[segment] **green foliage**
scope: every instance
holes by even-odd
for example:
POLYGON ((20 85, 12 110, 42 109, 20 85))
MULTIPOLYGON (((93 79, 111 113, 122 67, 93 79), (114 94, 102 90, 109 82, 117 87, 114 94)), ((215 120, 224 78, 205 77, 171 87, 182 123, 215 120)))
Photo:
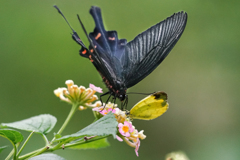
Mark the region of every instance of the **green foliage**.
MULTIPOLYGON (((96 140, 94 141, 90 141, 89 143, 85 143, 71 147, 69 148, 74 149, 97 149, 104 148, 110 146, 109 141, 108 143, 107 138, 103 138, 103 139, 96 140)), ((87 142, 89 141, 85 141, 87 142)))
POLYGON ((47 134, 48 133, 52 130, 55 125, 57 121, 57 120, 54 116, 47 114, 41 114, 43 115, 36 116, 23 120, 15 122, 9 123, 2 123, 1 126, 4 127, 9 127, 22 130, 33 132, 33 131, 37 133, 43 134, 47 134))
POLYGON ((11 140, 11 143, 15 144, 22 141, 23 139, 23 137, 21 133, 17 131, 10 129, 0 129, 0 136, 1 136, 8 139, 10 142, 11 140))
POLYGON ((6 148, 9 146, 3 146, 1 147, 0 148, 0 153, 6 148))
POLYGON ((101 118, 88 126, 81 130, 76 133, 69 135, 64 136, 54 141, 62 141, 67 142, 78 139, 79 138, 86 136, 100 136, 113 135, 114 139, 116 137, 117 127, 118 122, 117 122, 115 117, 113 113, 108 113, 107 115, 101 118))
POLYGON ((45 154, 42 154, 29 159, 30 160, 65 160, 65 159, 55 154, 49 153, 45 154))
MULTIPOLYGON (((115 139, 117 130, 117 122, 115 117, 113 113, 110 113, 105 116, 94 122, 88 126, 76 133, 62 137, 59 133, 54 133, 55 137, 50 143, 45 135, 43 137, 46 143, 46 146, 42 148, 25 155, 18 157, 33 133, 35 132, 44 135, 50 132, 55 125, 57 121, 55 117, 48 114, 41 115, 32 117, 24 120, 11 123, 2 123, 1 126, 4 127, 10 127, 18 129, 32 132, 26 140, 17 154, 17 148, 20 143, 18 143, 23 141, 23 137, 21 133, 12 129, 0 129, 0 136, 1 136, 10 140, 14 147, 14 152, 11 152, 7 158, 8 159, 13 156, 15 158, 24 159, 29 158, 32 160, 44 159, 48 160, 64 160, 63 158, 58 156, 54 154, 41 154, 47 151, 52 151, 63 148, 80 149, 94 149, 103 148, 109 146, 106 137, 112 135, 115 139), (55 144, 54 142, 60 142, 55 144), (55 138, 60 138, 56 140, 55 138)), ((0 147, 0 152, 7 147, 5 146, 0 147)), ((70 119, 67 117, 67 123, 64 124, 68 123, 70 119)), ((73 106, 74 109, 77 106, 73 106)), ((73 115, 73 111, 72 114, 70 117, 73 115)), ((59 129, 63 130, 64 128, 59 129)))
POLYGON ((61 138, 62 136, 60 134, 54 133, 54 137, 57 138, 61 138))

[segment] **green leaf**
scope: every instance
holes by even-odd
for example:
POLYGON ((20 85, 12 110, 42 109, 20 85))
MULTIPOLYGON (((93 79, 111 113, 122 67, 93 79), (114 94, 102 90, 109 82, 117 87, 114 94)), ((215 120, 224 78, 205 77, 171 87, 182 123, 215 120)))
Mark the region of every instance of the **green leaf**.
POLYGON ((114 114, 112 113, 108 113, 107 115, 101 118, 88 126, 81 130, 76 133, 70 135, 64 136, 60 138, 55 140, 56 141, 60 141, 64 140, 67 142, 77 139, 84 136, 100 136, 113 135, 114 139, 116 137, 117 127, 118 122, 117 122, 114 114))
POLYGON ((57 138, 61 138, 62 136, 60 134, 54 133, 54 137, 57 138))
POLYGON ((80 144, 76 146, 70 147, 68 148, 75 149, 95 149, 104 148, 110 146, 109 141, 108 143, 107 138, 104 138, 102 139, 88 142, 87 140, 86 143, 80 144))
POLYGON ((3 146, 1 147, 0 148, 0 153, 6 148, 9 146, 3 146))
POLYGON ((31 158, 28 160, 67 160, 55 154, 49 153, 45 154, 42 154, 31 158))
POLYGON ((0 129, 0 136, 1 136, 8 139, 9 140, 14 144, 15 144, 22 141, 23 139, 23 137, 21 133, 17 131, 10 129, 0 129))
POLYGON ((37 133, 43 134, 47 134, 48 133, 52 130, 55 125, 57 121, 57 120, 54 116, 47 114, 41 114, 43 115, 36 116, 23 120, 11 123, 2 123, 1 126, 5 127, 9 127, 22 130, 28 131, 32 132, 33 131, 37 133))

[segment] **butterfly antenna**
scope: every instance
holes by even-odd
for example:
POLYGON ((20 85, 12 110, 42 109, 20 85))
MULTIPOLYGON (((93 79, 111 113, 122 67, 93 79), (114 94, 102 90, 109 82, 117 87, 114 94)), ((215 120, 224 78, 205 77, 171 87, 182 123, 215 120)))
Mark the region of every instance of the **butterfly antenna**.
POLYGON ((71 26, 66 18, 59 8, 55 5, 54 4, 54 9, 55 7, 60 15, 61 13, 61 15, 67 23, 70 28, 71 29, 73 33, 72 34, 72 38, 80 45, 85 49, 88 49, 86 47, 81 40, 76 32, 71 26))
POLYGON ((134 92, 130 92, 126 94, 137 94, 146 95, 150 95, 155 93, 157 92, 149 93, 142 93, 134 92))
POLYGON ((78 19, 85 34, 89 41, 91 42, 91 41, 85 28, 81 20, 79 15, 77 14, 78 19))
POLYGON ((59 14, 63 15, 62 16, 65 20, 73 32, 74 33, 76 33, 69 23, 68 21, 59 8, 55 5, 54 4, 54 8, 56 8, 59 14))
POLYGON ((88 39, 90 44, 93 48, 95 50, 94 46, 89 36, 88 35, 88 34, 81 20, 79 15, 77 14, 78 19, 85 34, 88 39))

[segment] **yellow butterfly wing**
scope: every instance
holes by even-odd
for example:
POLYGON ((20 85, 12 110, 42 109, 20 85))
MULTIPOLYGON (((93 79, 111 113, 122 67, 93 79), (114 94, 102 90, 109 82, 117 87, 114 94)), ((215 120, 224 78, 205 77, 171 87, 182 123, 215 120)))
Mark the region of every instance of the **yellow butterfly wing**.
POLYGON ((167 94, 164 92, 157 92, 153 94, 148 96, 139 102, 131 109, 129 114, 131 118, 135 119, 150 120, 154 119, 160 116, 164 113, 165 113, 168 108, 169 105, 167 101, 167 94))

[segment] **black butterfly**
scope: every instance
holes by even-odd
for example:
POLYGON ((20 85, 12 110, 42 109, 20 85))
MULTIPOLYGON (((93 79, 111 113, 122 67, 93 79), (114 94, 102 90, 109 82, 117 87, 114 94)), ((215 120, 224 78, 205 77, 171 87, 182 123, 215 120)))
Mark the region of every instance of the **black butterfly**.
MULTIPOLYGON (((75 31, 70 26, 73 32, 71 37, 81 46, 80 55, 89 59, 97 69, 101 76, 109 91, 103 94, 100 98, 105 95, 110 94, 107 102, 112 95, 114 99, 119 98, 123 106, 127 103, 127 97, 126 93, 127 89, 135 85, 148 75, 162 62, 180 38, 185 28, 187 20, 187 13, 182 11, 174 14, 166 19, 148 29, 137 36, 131 41, 127 43, 127 39, 118 39, 117 32, 115 31, 105 31, 103 23, 100 8, 95 6, 91 7, 90 12, 95 22, 95 30, 88 35, 80 19, 79 15, 77 15, 83 29, 90 42, 89 49, 85 46, 75 31)), ((68 22, 58 7, 54 6, 63 17, 68 22)))

